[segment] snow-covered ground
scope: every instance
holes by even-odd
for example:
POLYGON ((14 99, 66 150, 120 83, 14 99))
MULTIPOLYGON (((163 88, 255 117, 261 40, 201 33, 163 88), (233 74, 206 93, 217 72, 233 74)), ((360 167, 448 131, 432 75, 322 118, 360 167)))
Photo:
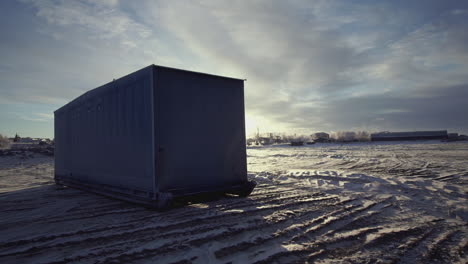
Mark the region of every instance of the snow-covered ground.
POLYGON ((430 141, 424 142, 321 144, 300 147, 276 146, 247 148, 249 177, 255 179, 259 184, 251 196, 245 199, 229 197, 214 201, 191 205, 164 212, 157 212, 138 206, 73 189, 56 187, 53 183, 53 158, 36 154, 0 158, 0 263, 149 263, 277 263, 300 262, 329 263, 468 263, 468 257, 468 142, 445 143, 430 141))

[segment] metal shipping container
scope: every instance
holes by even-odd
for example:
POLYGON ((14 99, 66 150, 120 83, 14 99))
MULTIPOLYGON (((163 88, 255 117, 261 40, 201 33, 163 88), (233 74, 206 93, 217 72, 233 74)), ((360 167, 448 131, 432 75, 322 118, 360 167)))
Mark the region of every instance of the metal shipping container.
POLYGON ((83 189, 161 208, 167 206, 174 197, 210 192, 221 192, 247 196, 255 188, 255 183, 247 180, 243 80, 153 65, 147 67, 97 88, 89 91, 55 111, 55 181, 59 184, 83 189))

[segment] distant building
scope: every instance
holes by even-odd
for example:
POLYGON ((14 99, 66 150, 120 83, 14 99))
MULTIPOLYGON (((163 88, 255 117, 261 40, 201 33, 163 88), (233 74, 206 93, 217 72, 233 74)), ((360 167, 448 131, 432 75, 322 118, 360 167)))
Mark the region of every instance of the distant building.
POLYGON ((22 143, 38 143, 44 139, 40 138, 36 138, 26 137, 22 137, 24 138, 20 138, 17 142, 22 143))
POLYGON ((315 139, 329 139, 330 137, 331 136, 327 133, 323 132, 317 132, 319 133, 315 133, 311 136, 315 139))
POLYGON ((279 144, 284 142, 284 141, 281 136, 275 136, 274 139, 274 143, 279 144))
POLYGON ((247 140, 246 138, 246 144, 249 146, 255 144, 256 140, 252 138, 248 138, 247 140))
POLYGON ((461 141, 468 140, 468 137, 465 135, 460 135, 457 133, 448 133, 448 137, 447 141, 449 142, 456 141, 461 141))
POLYGON ((319 133, 315 133, 311 135, 311 138, 316 142, 326 142, 330 141, 330 135, 328 133, 322 132, 317 132, 319 133))
POLYGON ((440 131, 425 131, 403 132, 383 132, 375 133, 371 134, 371 141, 387 141, 410 140, 420 140, 443 139, 448 139, 448 134, 446 130, 440 131))
POLYGON ((261 145, 269 145, 273 144, 273 138, 269 137, 259 137, 258 140, 261 145))

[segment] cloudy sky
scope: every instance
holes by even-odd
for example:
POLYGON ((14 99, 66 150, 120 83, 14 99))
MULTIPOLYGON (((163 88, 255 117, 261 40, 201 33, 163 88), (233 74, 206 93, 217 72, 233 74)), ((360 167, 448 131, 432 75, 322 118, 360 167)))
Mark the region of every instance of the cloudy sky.
POLYGON ((255 1, 217 0, 179 1, 67 0, 11 0, 0 2, 0 133, 11 136, 17 133, 24 136, 53 137, 53 111, 84 92, 148 65, 155 64, 247 79, 245 84, 247 133, 251 134, 257 127, 262 131, 305 133, 317 131, 357 130, 378 131, 445 129, 451 131, 468 133, 468 1, 428 0, 354 1, 350 0, 302 1, 263 0, 255 1))

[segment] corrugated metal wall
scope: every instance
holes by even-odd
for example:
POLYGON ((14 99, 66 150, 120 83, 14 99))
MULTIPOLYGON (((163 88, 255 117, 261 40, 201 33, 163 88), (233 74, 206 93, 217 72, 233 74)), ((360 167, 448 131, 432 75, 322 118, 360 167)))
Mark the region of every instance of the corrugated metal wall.
POLYGON ((192 191, 207 191, 226 188, 247 183, 243 80, 198 73, 152 65, 129 75, 90 91, 79 97, 55 112, 56 165, 56 174, 59 180, 66 177, 83 182, 103 184, 127 188, 121 192, 129 194, 128 189, 149 192, 181 190, 192 191))
POLYGON ((152 96, 153 88, 151 66, 88 92, 55 112, 56 164, 56 174, 93 182, 149 191, 153 191, 153 134, 152 96))
POLYGON ((243 84, 242 80, 226 78, 161 67, 157 67, 155 77, 156 83, 155 102, 158 107, 159 117, 157 121, 159 152, 158 180, 162 191, 186 188, 200 188, 212 186, 226 186, 247 181, 244 112, 244 103, 243 84))

